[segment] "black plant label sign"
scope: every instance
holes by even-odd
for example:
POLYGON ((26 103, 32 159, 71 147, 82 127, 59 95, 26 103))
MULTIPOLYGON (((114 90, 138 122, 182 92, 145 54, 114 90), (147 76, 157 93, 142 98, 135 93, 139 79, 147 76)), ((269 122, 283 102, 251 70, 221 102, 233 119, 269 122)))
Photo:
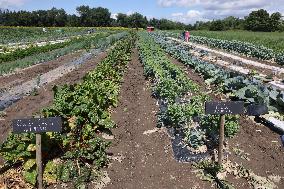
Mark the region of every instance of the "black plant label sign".
POLYGON ((48 118, 43 118, 23 119, 16 119, 12 121, 13 133, 36 133, 55 132, 61 132, 62 130, 62 121, 60 117, 52 117, 48 118))
POLYGON ((215 115, 219 115, 232 114, 230 115, 244 114, 244 102, 240 101, 231 101, 227 102, 206 102, 205 105, 205 113, 208 114, 215 115))

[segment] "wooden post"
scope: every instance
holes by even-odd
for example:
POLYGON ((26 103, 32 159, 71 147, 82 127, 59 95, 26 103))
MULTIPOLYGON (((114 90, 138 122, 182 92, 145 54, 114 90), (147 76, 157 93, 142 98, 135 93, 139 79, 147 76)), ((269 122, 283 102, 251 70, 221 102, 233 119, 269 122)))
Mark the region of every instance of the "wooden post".
POLYGON ((221 115, 220 118, 220 123, 219 138, 219 143, 218 158, 218 163, 221 167, 222 164, 223 156, 223 152, 224 136, 224 131, 225 119, 225 115, 221 115))
POLYGON ((43 189, 43 180, 42 163, 42 153, 41 138, 41 134, 37 133, 36 136, 36 155, 37 171, 38 175, 37 176, 38 185, 38 189, 43 189))

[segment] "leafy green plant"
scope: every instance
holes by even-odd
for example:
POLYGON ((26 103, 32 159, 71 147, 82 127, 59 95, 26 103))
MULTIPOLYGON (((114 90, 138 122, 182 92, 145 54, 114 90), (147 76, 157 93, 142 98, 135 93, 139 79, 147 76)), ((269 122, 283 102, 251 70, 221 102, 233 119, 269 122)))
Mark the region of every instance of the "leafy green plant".
POLYGON ((24 171, 23 172, 23 176, 25 180, 29 183, 33 185, 35 185, 37 176, 36 167, 36 160, 34 159, 29 159, 28 162, 27 160, 23 166, 24 171))
POLYGON ((26 57, 26 56, 30 56, 34 54, 42 53, 65 47, 72 44, 81 42, 81 41, 85 39, 81 38, 80 39, 74 38, 76 39, 69 40, 65 42, 54 44, 48 44, 44 46, 31 46, 25 49, 17 49, 14 51, 10 53, 0 54, 0 63, 11 61, 26 57))
POLYGON ((0 65, 0 75, 4 74, 5 73, 9 73, 13 71, 17 68, 23 68, 36 64, 47 61, 53 60, 59 57, 67 54, 73 52, 84 49, 85 45, 92 44, 92 47, 95 46, 95 48, 101 49, 103 50, 111 45, 116 41, 124 37, 127 34, 124 32, 116 34, 110 35, 112 33, 104 33, 93 36, 95 37, 90 37, 82 38, 82 40, 81 41, 77 43, 73 43, 62 48, 61 48, 46 52, 38 53, 31 56, 28 56, 22 59, 16 59, 18 60, 2 63, 0 65))
MULTIPOLYGON (((110 117, 108 109, 112 106, 116 106, 123 72, 130 59, 132 49, 134 45, 135 39, 133 35, 129 36, 118 42, 113 49, 103 61, 99 64, 95 70, 88 73, 85 77, 82 83, 60 87, 54 87, 54 101, 52 105, 42 111, 44 117, 61 117, 63 121, 63 131, 60 133, 49 133, 43 134, 43 155, 46 162, 45 170, 44 170, 47 181, 58 180, 64 182, 74 181, 77 187, 83 187, 91 178, 92 169, 98 169, 107 163, 106 149, 110 144, 99 137, 97 133, 103 130, 113 128, 114 124, 110 117), (52 163, 54 159, 58 159, 60 163, 56 164, 52 163)), ((4 143, 0 145, 0 155, 3 156, 7 163, 14 163, 22 160, 24 168, 23 175, 27 182, 34 184, 34 179, 36 174, 32 163, 35 158, 35 134, 20 134, 18 135, 10 134, 8 138, 4 143)))
POLYGON ((197 149, 201 146, 205 144, 205 142, 206 136, 204 131, 199 128, 191 128, 187 131, 189 132, 185 132, 186 136, 185 137, 186 144, 187 142, 192 148, 197 149))
MULTIPOLYGON (((207 95, 202 93, 197 85, 191 80, 187 76, 179 67, 170 62, 168 58, 159 45, 155 44, 158 40, 162 40, 161 38, 157 38, 141 33, 138 45, 139 55, 144 67, 144 72, 147 77, 152 79, 153 83, 153 93, 160 103, 160 110, 158 114, 158 126, 174 127, 176 129, 182 129, 185 133, 184 142, 195 149, 205 144, 205 139, 208 135, 212 135, 216 136, 218 133, 219 118, 215 116, 209 117, 205 116, 204 103, 211 98, 207 95), (194 117, 201 116, 201 122, 202 128, 197 129, 195 127, 187 129, 187 125, 191 123, 194 117)), ((225 74, 220 69, 216 71, 213 66, 201 66, 196 68, 207 74, 204 76, 208 79, 215 78, 210 81, 213 83, 221 83, 229 77, 229 74, 225 74)), ((181 52, 175 45, 167 46, 168 42, 164 41, 160 43, 162 47, 167 49, 179 59, 189 61, 187 62, 194 63, 187 57, 183 56, 186 50, 180 48, 181 52)), ((233 137, 238 132, 239 126, 236 117, 227 117, 226 130, 226 136, 233 137)))
POLYGON ((183 63, 188 66, 192 68, 197 72, 202 74, 207 84, 212 84, 216 85, 226 93, 228 93, 233 100, 241 100, 246 102, 247 104, 252 103, 264 104, 269 106, 270 110, 283 111, 284 107, 281 102, 281 98, 278 97, 279 103, 274 100, 269 100, 269 96, 274 93, 274 89, 265 86, 263 81, 257 79, 251 76, 247 76, 234 72, 225 69, 216 65, 200 60, 190 53, 188 49, 190 47, 171 40, 165 37, 172 34, 164 32, 158 32, 156 33, 151 33, 150 35, 154 41, 160 45, 164 50, 174 57, 178 59, 183 63))
MULTIPOLYGON (((212 115, 205 115, 207 116, 203 116, 201 120, 201 126, 206 130, 207 134, 214 137, 214 136, 218 136, 220 123, 220 116, 212 115)), ((237 120, 239 118, 236 116, 226 115, 225 120, 225 136, 231 138, 237 134, 239 130, 239 124, 237 120)))

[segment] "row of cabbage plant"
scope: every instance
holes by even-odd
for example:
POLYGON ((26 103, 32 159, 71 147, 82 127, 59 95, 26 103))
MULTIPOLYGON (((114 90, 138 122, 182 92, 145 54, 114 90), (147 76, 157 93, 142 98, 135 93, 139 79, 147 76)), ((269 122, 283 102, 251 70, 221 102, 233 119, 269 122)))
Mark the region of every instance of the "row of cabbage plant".
POLYGON ((178 42, 175 42, 167 38, 159 33, 154 33, 150 34, 157 43, 161 45, 164 50, 175 58, 179 60, 186 65, 194 69, 196 72, 201 73, 208 84, 213 84, 221 87, 222 91, 226 93, 234 100, 242 100, 246 102, 246 104, 266 104, 270 110, 284 112, 284 91, 281 91, 273 87, 264 84, 259 80, 251 76, 247 76, 233 71, 227 70, 221 67, 199 59, 190 54, 189 47, 178 42))
MULTIPOLYGON (((191 42, 200 44, 215 48, 226 50, 226 51, 236 53, 250 57, 256 58, 262 60, 272 60, 276 62, 280 65, 284 65, 284 53, 278 53, 273 50, 262 45, 255 45, 251 43, 235 40, 225 40, 221 39, 211 38, 200 36, 196 36, 192 35, 190 39, 191 42)), ((180 38, 180 35, 175 33, 171 33, 167 32, 167 35, 178 38, 180 38)))

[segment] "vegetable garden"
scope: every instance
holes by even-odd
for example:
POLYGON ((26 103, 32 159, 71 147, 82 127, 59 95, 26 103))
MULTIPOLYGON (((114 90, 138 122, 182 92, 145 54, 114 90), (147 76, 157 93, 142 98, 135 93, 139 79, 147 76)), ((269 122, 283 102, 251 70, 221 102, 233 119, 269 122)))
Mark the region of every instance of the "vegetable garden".
MULTIPOLYGON (((191 42, 206 45, 214 48, 223 49, 223 50, 262 60, 275 62, 280 65, 284 64, 283 60, 283 56, 284 52, 282 41, 283 35, 280 33, 259 33, 235 31, 231 32, 225 31, 227 32, 216 32, 196 31, 192 31, 191 42)), ((173 34, 178 35, 174 32, 173 34)))
MULTIPOLYGON (((42 69, 46 65, 60 62, 53 67, 58 68, 60 64, 67 65, 81 63, 68 73, 59 75, 51 82, 37 81, 34 91, 16 100, 0 113, 0 130, 3 138, 0 145, 0 187, 13 188, 37 188, 36 137, 35 133, 14 134, 11 129, 11 122, 15 115, 23 117, 60 117, 62 121, 62 132, 42 133, 43 175, 44 186, 48 188, 63 186, 70 188, 111 188, 156 187, 160 188, 173 187, 182 188, 191 184, 192 188, 258 188, 271 189, 284 187, 283 147, 279 137, 280 131, 275 132, 258 121, 272 116, 283 123, 284 101, 284 93, 281 89, 273 87, 251 75, 242 74, 203 60, 191 53, 191 47, 178 41, 174 41, 169 36, 178 38, 177 34, 166 32, 156 32, 150 33, 119 28, 97 28, 95 33, 87 33, 94 28, 69 28, 65 33, 66 41, 40 46, 32 45, 0 54, 0 82, 7 80, 6 88, 0 88, 0 101, 6 92, 14 90, 16 86, 24 86, 31 81, 28 73, 36 72, 40 80, 49 71, 42 69), (205 114, 205 104, 209 101, 244 101, 246 107, 252 104, 268 106, 269 114, 257 118, 244 115, 226 115, 224 153, 223 166, 217 163, 217 153, 219 134, 219 116, 205 114), (64 57, 70 58, 71 62, 65 62, 64 57), (84 74, 76 71, 88 70, 84 74), (46 99, 46 103, 35 103, 46 99), (100 56, 104 58, 94 63, 100 56), (142 77, 146 81, 136 81, 142 77), (14 81, 18 76, 21 80, 14 81)), ((236 41, 230 42, 222 40, 195 36, 193 42, 268 61, 276 57, 274 50, 236 41)), ((50 33, 41 34, 39 28, 27 29, 40 34, 25 38, 22 42, 27 43, 43 39, 56 40, 63 38, 49 27, 50 33)), ((23 32, 24 28, 19 28, 15 34, 23 32)), ((13 42, 2 39, 3 43, 13 42)), ((11 28, 6 28, 5 32, 10 32, 11 28)))
POLYGON ((273 88, 265 87, 262 82, 250 76, 245 76, 226 70, 214 65, 207 62, 201 61, 195 58, 189 53, 186 51, 188 50, 186 46, 180 45, 167 40, 161 36, 155 35, 156 42, 160 44, 167 52, 171 54, 182 62, 188 66, 193 67, 197 72, 201 73, 209 84, 215 84, 221 86, 223 91, 226 93, 230 93, 229 95, 234 99, 243 100, 248 103, 252 103, 267 104, 271 110, 278 111, 283 111, 284 104, 283 97, 283 92, 280 91, 273 88))

